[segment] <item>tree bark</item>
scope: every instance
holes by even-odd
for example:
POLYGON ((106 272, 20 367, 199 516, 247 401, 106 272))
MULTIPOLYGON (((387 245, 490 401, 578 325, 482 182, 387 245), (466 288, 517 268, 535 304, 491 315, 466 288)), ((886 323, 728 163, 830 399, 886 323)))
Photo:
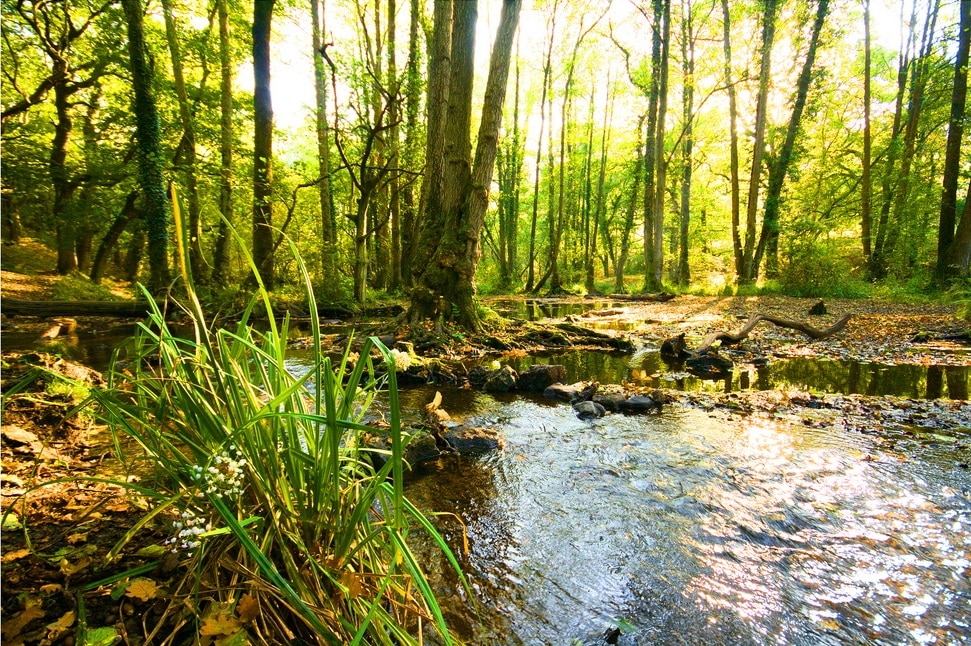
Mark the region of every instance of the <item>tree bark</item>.
POLYGON ((152 69, 148 61, 142 23, 142 8, 140 0, 122 0, 127 24, 133 87, 140 188, 145 200, 145 216, 150 276, 147 289, 154 294, 160 294, 169 284, 168 248, 169 203, 163 174, 164 164, 161 153, 161 125, 152 89, 152 69))
POLYGON ((212 283, 216 285, 223 285, 228 273, 230 233, 229 226, 233 219, 233 108, 232 104, 233 94, 232 86, 233 72, 230 54, 230 33, 227 0, 216 0, 217 4, 219 27, 220 85, 220 167, 219 190, 219 209, 221 215, 213 257, 212 283))
POLYGON ((864 262, 868 264, 872 253, 872 143, 871 102, 872 88, 871 74, 872 62, 870 20, 870 0, 863 0, 864 10, 864 60, 863 99, 864 119, 861 182, 861 240, 864 262))
POLYGON ((961 150, 964 132, 965 109, 967 96, 967 70, 971 45, 971 0, 960 0, 959 37, 958 49, 955 60, 954 79, 951 101, 938 232, 938 257, 936 269, 937 279, 942 282, 956 274, 956 268, 950 265, 956 219, 957 192, 961 166, 961 150))
POLYGON ((330 281, 336 269, 336 243, 337 239, 336 222, 331 187, 330 138, 327 110, 327 72, 322 53, 326 28, 326 0, 311 0, 312 43, 313 49, 315 89, 315 116, 317 141, 318 173, 321 180, 318 186, 318 196, 320 208, 321 237, 320 256, 322 274, 325 284, 330 281))
POLYGON ((544 56, 543 75, 540 104, 540 120, 536 151, 536 158, 534 174, 534 185, 530 226, 529 249, 529 257, 525 290, 530 293, 535 286, 536 235, 537 230, 543 139, 544 130, 546 125, 546 101, 551 81, 551 65, 553 42, 554 44, 557 2, 555 2, 550 20, 550 29, 548 35, 548 45, 544 56))
POLYGON ((682 167, 680 199, 679 256, 677 276, 679 285, 686 286, 690 283, 689 248, 690 204, 693 163, 693 142, 694 52, 694 36, 691 12, 692 8, 691 1, 682 1, 682 36, 681 41, 682 69, 684 78, 682 95, 683 103, 682 117, 684 122, 684 132, 682 142, 682 167))
POLYGON ((140 211, 134 206, 138 196, 138 190, 132 190, 128 195, 122 208, 121 213, 117 216, 106 234, 102 239, 93 261, 90 276, 90 280, 95 284, 100 284, 110 255, 124 231, 133 220, 140 215, 140 211))
POLYGON ((722 0, 723 22, 724 78, 729 100, 730 158, 731 227, 735 271, 737 277, 742 276, 744 270, 743 259, 743 250, 740 227, 740 170, 738 146, 737 119, 737 100, 732 71, 731 32, 731 23, 728 0, 722 0))
POLYGON ((754 264, 756 237, 756 217, 759 203, 760 181, 765 149, 765 135, 767 119, 767 103, 771 72, 771 52, 774 40, 775 28, 775 17, 777 0, 764 0, 762 41, 761 46, 761 56, 752 163, 749 182, 746 221, 746 232, 743 251, 743 272, 738 278, 740 283, 753 283, 757 277, 757 268, 754 264))
POLYGON ((784 181, 788 173, 808 94, 821 31, 828 12, 829 0, 818 0, 817 9, 806 56, 797 81, 796 96, 788 123, 784 143, 774 163, 770 165, 762 227, 753 263, 752 279, 756 278, 764 253, 769 250, 766 260, 766 277, 773 278, 778 274, 777 242, 779 234, 779 218, 781 197, 784 181))
POLYGON ((254 78, 254 147, 252 255, 264 287, 271 291, 275 285, 272 219, 273 116, 270 83, 270 43, 272 14, 275 0, 254 0, 254 16, 252 30, 252 39, 254 78))

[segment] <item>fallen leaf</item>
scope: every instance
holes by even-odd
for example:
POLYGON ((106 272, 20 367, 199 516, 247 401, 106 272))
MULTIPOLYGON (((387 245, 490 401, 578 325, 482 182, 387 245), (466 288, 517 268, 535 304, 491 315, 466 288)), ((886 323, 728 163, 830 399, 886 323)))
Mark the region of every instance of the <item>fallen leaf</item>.
POLYGON ((24 548, 24 549, 18 550, 4 554, 0 562, 5 563, 9 563, 20 559, 30 555, 32 550, 24 548))
POLYGON ((90 566, 94 561, 89 557, 85 557, 72 564, 68 559, 64 558, 60 561, 59 566, 60 571, 66 576, 69 577, 74 575, 90 566))
POLYGON ((260 607, 259 600, 252 595, 246 594, 240 598, 236 608, 240 622, 244 624, 252 622, 260 613, 260 607))
POLYGON ((88 630, 86 639, 84 643, 85 646, 113 646, 119 637, 116 629, 112 627, 101 627, 88 630))
POLYGON ((68 611, 58 620, 47 625, 46 628, 48 631, 48 639, 52 642, 56 641, 62 638, 68 633, 75 622, 77 614, 73 611, 68 611))
POLYGON ((67 542, 73 545, 80 543, 86 542, 88 537, 88 533, 74 533, 67 536, 67 542))
POLYGON ((46 612, 41 609, 39 599, 28 599, 25 609, 3 623, 0 631, 5 641, 11 641, 18 637, 26 626, 32 622, 45 616, 46 612))
POLYGON ((2 524, 2 530, 18 530, 22 528, 22 525, 17 514, 11 512, 3 517, 2 524))
POLYGON ((51 594, 59 592, 63 590, 63 585, 59 584, 46 584, 39 587, 40 592, 46 594, 51 594))
POLYGON ((240 621, 232 614, 232 610, 224 604, 217 604, 219 607, 212 611, 204 620, 200 628, 200 634, 206 636, 231 636, 239 633, 242 629, 240 621))
POLYGON ((143 601, 149 601, 157 597, 159 593, 159 589, 157 583, 151 579, 143 578, 131 581, 128 585, 125 592, 125 596, 143 601))
POLYGON ((346 570, 342 574, 340 583, 347 589, 348 598, 352 599, 356 598, 363 593, 363 588, 360 577, 356 573, 346 570))

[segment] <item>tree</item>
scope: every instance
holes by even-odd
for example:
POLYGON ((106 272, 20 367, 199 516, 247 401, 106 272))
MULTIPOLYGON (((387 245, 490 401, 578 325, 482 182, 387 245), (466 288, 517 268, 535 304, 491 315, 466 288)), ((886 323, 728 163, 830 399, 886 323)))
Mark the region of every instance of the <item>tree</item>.
POLYGON ((312 45, 313 49, 315 92, 316 107, 315 113, 318 167, 318 197, 320 206, 321 240, 320 247, 321 267, 326 281, 336 271, 337 235, 336 219, 332 196, 329 123, 327 113, 327 68, 323 57, 324 37, 326 29, 326 0, 311 0, 312 45))
POLYGON ((779 230, 779 214, 783 183, 789 170, 806 103, 821 31, 829 8, 829 0, 818 0, 817 9, 806 56, 796 86, 796 96, 787 126, 785 139, 777 156, 769 169, 768 187, 766 193, 762 227, 758 244, 752 264, 753 269, 750 277, 754 280, 757 274, 761 259, 768 248, 768 256, 766 260, 766 277, 776 277, 778 261, 777 250, 779 230))
POLYGON ((956 219, 958 182, 961 168, 961 151, 964 129, 969 53, 971 46, 971 0, 960 0, 960 9, 958 47, 955 58, 954 79, 948 127, 948 132, 938 232, 938 256, 935 275, 940 282, 956 274, 957 267, 952 264, 954 255, 952 251, 955 242, 954 233, 956 219))
POLYGON ((217 285, 222 284, 228 272, 229 244, 230 240, 229 225, 233 218, 233 88, 233 70, 230 53, 230 36, 228 0, 216 0, 217 5, 219 28, 220 94, 220 153, 219 210, 221 214, 213 257, 212 282, 217 285))
POLYGON ((737 125, 738 119, 737 98, 732 69, 731 28, 731 21, 728 0, 721 0, 723 16, 724 79, 729 101, 729 132, 731 217, 731 232, 733 247, 734 265, 736 277, 741 277, 744 271, 743 254, 743 246, 741 237, 740 178, 740 169, 737 125))
POLYGON ((169 285, 168 247, 169 203, 163 174, 164 164, 161 148, 161 125, 152 89, 153 73, 149 63, 143 28, 142 14, 143 10, 140 0, 122 0, 128 29, 128 46, 134 95, 133 109, 136 120, 136 130, 139 184, 145 201, 144 214, 148 244, 150 275, 148 287, 152 293, 160 293, 169 285))
POLYGON ((270 85, 270 46, 272 14, 275 0, 254 0, 254 17, 252 26, 254 82, 254 146, 252 255, 265 289, 272 290, 274 286, 274 264, 272 219, 273 153, 273 115, 270 85))
POLYGON ((769 86, 771 77, 771 53, 775 32, 775 17, 777 0, 763 0, 761 54, 754 137, 746 216, 746 228, 743 252, 742 273, 737 277, 740 284, 755 282, 758 267, 754 263, 756 235, 756 219, 759 203, 760 181, 765 150, 765 140, 769 86))
POLYGON ((495 160, 512 48, 521 9, 521 0, 504 0, 500 21, 492 51, 475 152, 471 160, 466 156, 471 134, 466 117, 471 111, 471 82, 475 18, 474 3, 456 3, 452 20, 447 22, 439 6, 445 0, 436 0, 435 38, 438 43, 438 31, 449 29, 452 33, 452 70, 450 76, 446 130, 457 137, 448 159, 452 172, 446 175, 445 198, 439 212, 426 212, 421 241, 432 249, 431 258, 422 272, 417 286, 413 289, 409 317, 414 323, 431 318, 453 318, 460 325, 476 330, 482 327, 475 301, 475 275, 480 256, 480 236, 484 223, 495 160), (455 311, 445 312, 445 303, 451 304, 455 311))

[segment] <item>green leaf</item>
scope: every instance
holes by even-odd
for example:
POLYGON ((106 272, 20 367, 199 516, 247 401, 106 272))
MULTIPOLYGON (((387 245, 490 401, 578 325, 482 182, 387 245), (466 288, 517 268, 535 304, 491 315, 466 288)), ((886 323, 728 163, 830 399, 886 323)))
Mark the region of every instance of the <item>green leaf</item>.
POLYGON ((87 631, 86 637, 79 643, 79 646, 112 646, 119 637, 118 631, 112 627, 101 627, 87 631))

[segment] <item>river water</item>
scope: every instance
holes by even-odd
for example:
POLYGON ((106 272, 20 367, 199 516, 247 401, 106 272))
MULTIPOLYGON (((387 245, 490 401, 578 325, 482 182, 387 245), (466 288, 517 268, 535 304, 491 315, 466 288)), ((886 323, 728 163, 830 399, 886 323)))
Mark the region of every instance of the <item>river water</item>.
MULTIPOLYGON (((408 485, 407 494, 423 509, 457 515, 465 525, 469 550, 460 557, 476 597, 479 613, 431 547, 421 548, 452 625, 472 644, 952 644, 971 641, 971 472, 957 464, 969 457, 967 429, 954 431, 966 439, 960 447, 945 441, 900 441, 891 453, 873 436, 838 428, 811 428, 796 421, 670 407, 653 416, 611 415, 589 423, 576 419, 569 406, 516 396, 500 399, 466 390, 445 390, 443 406, 455 417, 499 430, 506 444, 501 452, 475 459, 449 460, 428 465, 408 485)), ((462 551, 462 525, 446 514, 437 523, 457 551, 462 551)), ((429 398, 430 390, 404 392, 404 408, 414 411, 429 398)))

